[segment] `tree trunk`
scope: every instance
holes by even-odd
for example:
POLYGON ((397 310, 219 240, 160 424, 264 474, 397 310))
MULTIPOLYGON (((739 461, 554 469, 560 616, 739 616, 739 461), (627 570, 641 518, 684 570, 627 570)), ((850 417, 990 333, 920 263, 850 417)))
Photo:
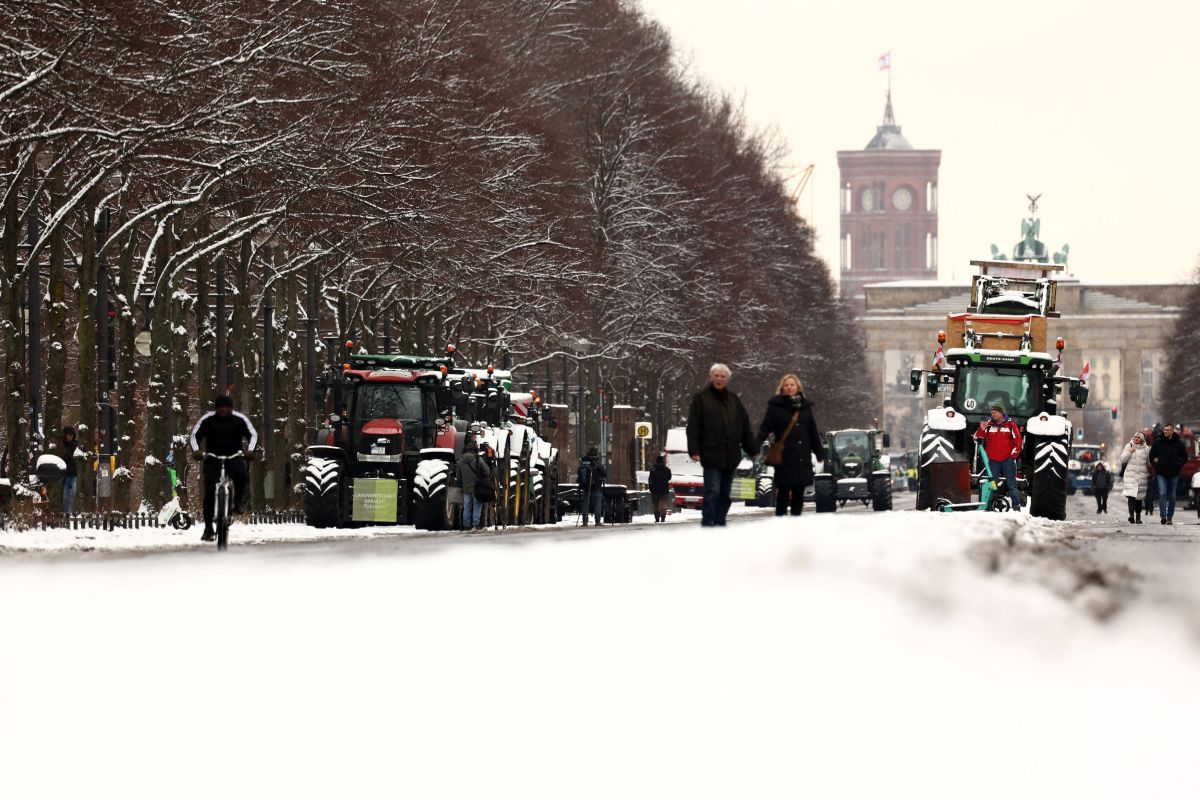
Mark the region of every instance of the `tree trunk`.
POLYGON ((134 280, 134 259, 137 242, 136 232, 131 232, 121 250, 115 285, 118 342, 117 365, 119 400, 117 430, 118 472, 114 473, 113 492, 113 509, 119 511, 131 511, 133 507, 134 456, 139 448, 141 435, 137 394, 138 388, 138 366, 134 340, 140 329, 134 280))
MULTIPOLYGON (((64 227, 60 226, 51 237, 49 245, 48 306, 46 311, 48 346, 43 428, 45 432, 48 452, 61 454, 61 430, 63 426, 63 413, 66 372, 69 315, 66 299, 64 227)), ((50 213, 54 213, 65 201, 61 187, 61 178, 56 175, 49 178, 50 213)), ((50 491, 50 508, 57 512, 62 510, 62 492, 50 491)))
MULTIPOLYGON (((150 315, 151 356, 146 405, 146 447, 143 502, 153 509, 160 509, 166 499, 165 480, 166 475, 164 462, 169 448, 168 407, 170 400, 168 393, 172 339, 170 313, 172 287, 169 283, 160 285, 155 279, 156 291, 151 300, 150 315)), ((154 257, 156 263, 155 278, 167 269, 172 237, 168 235, 160 237, 154 257)))
MULTIPOLYGON (((2 211, 4 219, 3 233, 0 239, 0 325, 3 329, 3 340, 5 361, 3 411, 4 443, 7 449, 7 476, 14 481, 25 479, 27 471, 26 437, 28 421, 25 415, 26 390, 24 321, 21 315, 21 299, 24 295, 23 282, 17 279, 19 268, 18 260, 19 222, 18 191, 7 192, 7 198, 2 211)), ((9 161, 10 174, 19 175, 22 168, 14 155, 9 161)))
POLYGON ((94 463, 97 453, 98 416, 96 375, 97 361, 97 327, 95 317, 96 287, 98 260, 96 253, 97 245, 95 228, 96 200, 94 196, 88 198, 79 209, 81 234, 80 263, 76 282, 77 322, 76 340, 78 344, 77 365, 80 400, 78 418, 76 423, 78 454, 77 509, 81 511, 92 511, 96 509, 94 463))

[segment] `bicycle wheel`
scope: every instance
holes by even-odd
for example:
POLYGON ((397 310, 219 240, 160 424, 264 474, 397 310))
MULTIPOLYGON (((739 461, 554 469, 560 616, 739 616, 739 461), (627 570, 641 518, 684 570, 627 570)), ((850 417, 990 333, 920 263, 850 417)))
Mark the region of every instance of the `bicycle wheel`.
POLYGON ((227 549, 228 535, 229 527, 230 523, 228 518, 225 517, 218 520, 217 525, 217 550, 223 550, 227 549))

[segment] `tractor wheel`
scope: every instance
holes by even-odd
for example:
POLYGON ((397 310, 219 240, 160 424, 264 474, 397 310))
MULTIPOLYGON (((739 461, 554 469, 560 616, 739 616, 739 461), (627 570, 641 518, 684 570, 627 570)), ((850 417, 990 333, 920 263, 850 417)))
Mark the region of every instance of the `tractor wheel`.
POLYGON ((546 480, 544 467, 539 467, 531 471, 528 492, 529 516, 533 525, 543 524, 546 520, 544 516, 545 506, 545 494, 546 480))
POLYGON ((1066 516, 1066 506, 1068 477, 1067 466, 1069 449, 1067 438, 1063 437, 1039 437, 1034 444, 1033 474, 1029 481, 1029 510, 1032 515, 1055 520, 1064 520, 1066 516))
POLYGON ((872 478, 870 487, 871 491, 871 503, 873 511, 888 511, 892 510, 892 482, 890 474, 889 475, 877 476, 872 478))
POLYGON ((773 508, 775 505, 775 494, 773 477, 766 475, 760 475, 756 482, 756 506, 764 508, 773 508))
POLYGON ((830 475, 816 475, 814 485, 814 498, 815 510, 819 513, 836 512, 838 507, 836 480, 830 475))
POLYGON ((448 462, 438 459, 429 459, 419 463, 413 481, 413 519, 417 529, 438 531, 452 528, 454 520, 453 509, 449 502, 449 490, 451 475, 451 466, 448 462))
POLYGON ((556 454, 551 460, 547 473, 548 481, 545 492, 545 521, 549 524, 556 524, 561 521, 561 516, 558 499, 560 486, 559 481, 559 458, 556 454))
POLYGON ((918 484, 916 504, 916 510, 928 510, 936 508, 929 466, 934 463, 955 460, 955 450, 952 434, 932 429, 925 422, 922 431, 918 471, 918 484))
POLYGON ((337 527, 341 521, 341 465, 337 459, 309 458, 304 468, 305 504, 306 524, 316 528, 337 527))

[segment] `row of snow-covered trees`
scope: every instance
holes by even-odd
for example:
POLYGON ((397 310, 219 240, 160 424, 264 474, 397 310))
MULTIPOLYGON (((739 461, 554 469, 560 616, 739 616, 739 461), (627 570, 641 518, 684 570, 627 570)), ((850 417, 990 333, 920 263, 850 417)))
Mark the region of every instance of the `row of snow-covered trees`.
MULTIPOLYGON (((738 388, 759 406, 783 370, 799 371, 828 423, 861 422, 869 406, 863 387, 861 343, 776 169, 782 154, 769 138, 749 130, 736 105, 693 83, 675 65, 666 33, 622 0, 11 0, 0 6, 0 318, 3 335, 3 443, 11 455, 30 451, 28 364, 23 302, 36 263, 42 320, 44 431, 77 423, 83 452, 96 453, 99 403, 111 398, 116 411, 120 470, 115 505, 159 504, 166 490, 161 469, 142 469, 161 460, 216 390, 216 270, 227 272, 228 339, 241 408, 262 419, 262 307, 274 299, 277 384, 272 462, 278 487, 287 458, 304 440, 306 274, 317 271, 320 333, 377 346, 385 325, 404 352, 439 352, 451 341, 473 362, 508 357, 515 368, 536 376, 584 340, 592 388, 638 386, 642 403, 671 407, 702 382, 708 362, 724 360, 738 373, 738 388), (108 399, 98 357, 97 284, 106 284, 117 378, 108 399), (151 356, 140 357, 134 339, 148 330, 151 356)), ((79 483, 85 508, 91 501, 91 461, 84 459, 79 483)))

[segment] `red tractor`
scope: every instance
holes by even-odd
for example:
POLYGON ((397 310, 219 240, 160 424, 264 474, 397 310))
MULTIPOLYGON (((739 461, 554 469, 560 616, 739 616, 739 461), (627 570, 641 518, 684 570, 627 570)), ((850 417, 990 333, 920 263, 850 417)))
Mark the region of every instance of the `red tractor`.
POLYGON ((334 410, 314 444, 308 448, 304 474, 306 522, 318 528, 364 524, 414 524, 419 528, 437 530, 453 526, 455 509, 448 498, 455 459, 461 454, 466 433, 454 425, 454 391, 444 378, 453 367, 452 359, 397 355, 351 355, 344 366, 318 382, 317 391, 322 402, 331 391, 334 410))

